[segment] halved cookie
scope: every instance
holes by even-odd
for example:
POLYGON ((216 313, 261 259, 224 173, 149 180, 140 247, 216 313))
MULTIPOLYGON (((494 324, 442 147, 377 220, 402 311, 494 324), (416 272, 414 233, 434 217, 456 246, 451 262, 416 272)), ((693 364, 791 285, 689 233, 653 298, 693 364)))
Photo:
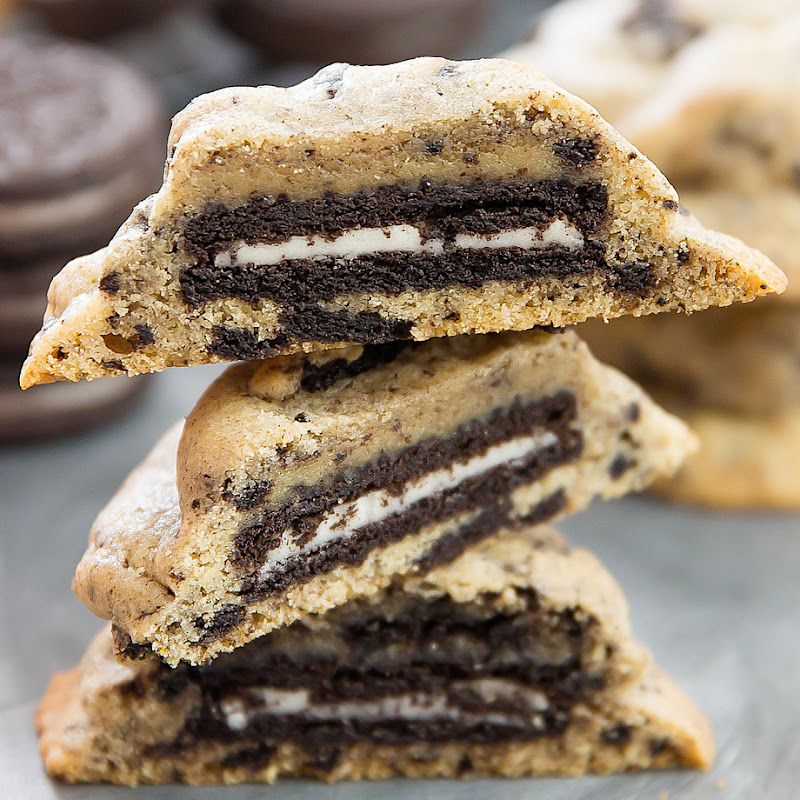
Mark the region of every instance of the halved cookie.
POLYGON ((43 330, 35 338, 21 377, 23 387, 43 382, 137 373, 222 360, 252 359, 352 342, 371 343, 575 323, 585 319, 722 305, 784 289, 785 278, 768 259, 731 238, 710 232, 679 210, 677 195, 657 169, 586 104, 527 67, 502 60, 456 62, 428 58, 382 67, 330 66, 299 86, 226 89, 197 99, 173 122, 163 188, 138 207, 107 248, 70 263, 52 282, 43 330))
POLYGON ((233 366, 210 387, 188 418, 175 459, 179 428, 173 430, 129 478, 96 521, 74 584, 78 595, 97 615, 113 620, 129 643, 151 646, 167 662, 201 663, 311 612, 319 612, 384 588, 395 574, 427 572, 516 518, 539 522, 582 509, 595 497, 617 497, 674 471, 695 443, 685 425, 663 411, 623 375, 598 363, 573 333, 528 332, 442 338, 414 345, 354 347, 233 366))
POLYGON ((715 750, 708 722, 631 636, 626 604, 618 585, 591 553, 571 549, 552 531, 515 526, 424 577, 403 577, 370 598, 355 599, 325 614, 309 616, 203 666, 172 669, 152 658, 122 666, 115 662, 109 629, 100 633, 77 668, 55 677, 40 707, 37 721, 45 769, 54 777, 73 782, 158 783, 228 783, 275 780, 286 775, 332 780, 394 777, 574 775, 646 768, 708 768, 715 750))

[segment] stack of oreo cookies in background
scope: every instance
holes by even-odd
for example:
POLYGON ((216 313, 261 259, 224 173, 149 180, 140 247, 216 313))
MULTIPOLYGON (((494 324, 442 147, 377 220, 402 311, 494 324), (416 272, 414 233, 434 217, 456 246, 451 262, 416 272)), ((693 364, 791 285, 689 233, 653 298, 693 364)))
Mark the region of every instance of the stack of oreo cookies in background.
POLYGON ((383 67, 332 66, 295 88, 231 88, 197 99, 173 121, 163 188, 139 205, 106 248, 70 263, 52 282, 47 318, 22 371, 23 386, 237 359, 124 483, 96 520, 73 586, 94 613, 110 621, 77 667, 53 679, 38 716, 42 757, 51 776, 71 781, 231 783, 300 775, 330 780, 392 777, 575 774, 657 767, 708 767, 714 750, 707 721, 632 637, 624 597, 602 565, 542 525, 602 498, 615 498, 673 472, 695 444, 693 435, 625 376, 597 362, 573 331, 556 328, 596 317, 697 309, 782 291, 786 277, 764 256, 681 215, 676 194, 657 169, 586 104, 531 70, 504 60, 469 62, 420 59, 383 67))
POLYGON ((48 29, 65 36, 92 39, 110 36, 152 23, 184 6, 190 5, 194 0, 20 0, 19 5, 24 9, 31 12, 35 20, 44 24, 48 29))
POLYGON ((488 0, 401 0, 386 4, 380 0, 339 0, 335 4, 322 0, 216 0, 213 6, 221 23, 235 33, 262 50, 268 57, 319 64, 347 59, 354 63, 386 63, 435 52, 448 56, 462 55, 465 47, 473 44, 481 37, 489 12, 488 0))
POLYGON ((31 338, 41 325, 45 293, 52 277, 73 257, 107 242, 142 195, 156 188, 162 171, 165 114, 156 92, 144 78, 98 49, 48 39, 8 36, 0 38, 0 440, 7 441, 40 437, 89 427, 124 408, 144 384, 106 381, 83 387, 46 387, 24 397, 18 386, 18 372, 31 338))
POLYGON ((625 320, 607 326, 589 323, 581 332, 596 353, 642 382, 666 407, 688 420, 701 439, 702 447, 674 479, 657 484, 656 491, 671 499, 725 509, 800 509, 800 198, 797 155, 800 138, 800 12, 792 0, 720 3, 696 0, 566 0, 544 16, 530 42, 513 49, 507 56, 529 63, 588 100, 628 138, 650 156, 679 190, 683 204, 706 224, 747 240, 774 260, 789 277, 788 292, 769 301, 728 311, 715 309, 687 318, 677 315, 625 320))

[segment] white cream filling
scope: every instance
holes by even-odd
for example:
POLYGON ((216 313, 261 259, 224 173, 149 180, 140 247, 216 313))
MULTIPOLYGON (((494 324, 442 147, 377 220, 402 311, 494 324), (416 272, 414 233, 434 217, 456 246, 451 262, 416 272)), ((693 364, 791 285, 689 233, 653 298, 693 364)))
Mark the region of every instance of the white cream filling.
MULTIPOLYGON (((468 721, 472 719, 506 725, 513 718, 507 714, 488 711, 483 713, 467 712, 455 705, 451 705, 445 695, 430 695, 419 692, 366 701, 345 701, 333 703, 313 703, 307 689, 282 689, 262 687, 244 689, 241 695, 221 699, 220 709, 227 725, 231 730, 240 731, 247 727, 252 719, 261 715, 287 715, 302 714, 305 719, 325 721, 353 719, 370 720, 422 720, 445 719, 468 721)), ((519 702, 521 712, 535 715, 548 710, 548 700, 542 692, 503 679, 481 679, 453 682, 452 688, 458 690, 468 689, 489 704, 500 698, 512 698, 519 702)))
MULTIPOLYGON (((346 231, 333 238, 318 235, 296 236, 280 243, 248 244, 240 241, 233 244, 228 250, 218 253, 215 258, 215 265, 222 268, 247 264, 270 266, 288 260, 332 257, 345 260, 378 253, 405 252, 437 254, 444 252, 446 243, 443 239, 425 239, 418 228, 410 224, 398 224, 377 228, 358 228, 346 231)), ((565 218, 559 217, 544 227, 534 226, 511 229, 488 235, 463 233, 455 236, 453 244, 461 249, 491 249, 517 247, 523 249, 542 248, 555 245, 575 250, 583 247, 584 241, 581 232, 565 218)))
POLYGON ((312 539, 303 547, 298 546, 295 540, 295 532, 290 528, 283 532, 280 544, 269 552, 261 571, 262 578, 267 576, 289 558, 300 555, 305 555, 332 541, 355 535, 361 528, 381 521, 394 514, 400 513, 421 500, 455 487, 465 480, 479 475, 503 464, 512 464, 556 443, 559 439, 553 432, 545 431, 535 435, 517 438, 490 447, 482 454, 463 462, 453 464, 446 468, 429 473, 409 482, 401 493, 395 495, 384 489, 371 491, 354 500, 341 503, 322 518, 312 539))

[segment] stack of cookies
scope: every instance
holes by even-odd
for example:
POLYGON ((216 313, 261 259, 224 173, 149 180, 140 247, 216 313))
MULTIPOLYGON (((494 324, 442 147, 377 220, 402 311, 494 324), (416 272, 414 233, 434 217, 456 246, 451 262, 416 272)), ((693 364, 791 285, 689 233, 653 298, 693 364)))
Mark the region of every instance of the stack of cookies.
POLYGON ((714 309, 687 319, 673 314, 606 326, 590 325, 582 331, 596 352, 644 383, 664 405, 687 418, 700 436, 702 449, 674 479, 659 485, 659 491, 674 498, 724 508, 800 509, 800 285, 792 280, 800 274, 800 200, 797 153, 800 136, 800 13, 794 0, 719 3, 710 0, 568 0, 548 13, 529 44, 515 49, 510 56, 537 66, 588 100, 654 160, 679 189, 683 203, 713 227, 743 237, 769 255, 790 277, 790 289, 782 297, 730 312, 714 309))
POLYGON ((218 783, 309 776, 328 780, 412 776, 573 774, 668 766, 706 767, 714 751, 707 722, 632 638, 623 595, 598 561, 540 525, 671 474, 694 447, 693 435, 623 375, 597 362, 573 332, 554 328, 587 319, 729 303, 784 289, 785 277, 764 256, 680 213, 676 193, 652 164, 586 105, 529 69, 501 60, 466 62, 424 59, 383 67, 331 66, 298 87, 229 89, 198 99, 174 120, 163 187, 140 205, 106 248, 69 264, 51 285, 47 317, 23 370, 23 385, 238 359, 130 476, 96 520, 73 587, 89 608, 110 622, 76 668, 55 678, 39 710, 42 756, 50 774, 71 781, 218 783))

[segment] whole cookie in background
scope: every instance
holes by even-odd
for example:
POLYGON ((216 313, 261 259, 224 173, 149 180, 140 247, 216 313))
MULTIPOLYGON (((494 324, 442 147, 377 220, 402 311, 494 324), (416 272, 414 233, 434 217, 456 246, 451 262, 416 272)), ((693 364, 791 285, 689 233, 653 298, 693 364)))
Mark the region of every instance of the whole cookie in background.
POLYGON ((696 35, 694 27, 673 20, 667 31, 660 20, 645 12, 656 4, 637 0, 569 0, 556 4, 542 16, 529 40, 510 49, 503 56, 535 67, 568 90, 588 101, 612 122, 649 92, 660 78, 676 49, 696 35))
MULTIPOLYGON (((732 25, 758 27, 781 21, 797 8, 796 0, 765 0, 756 4, 745 0, 566 0, 556 4, 539 19, 529 39, 503 54, 507 58, 520 61, 540 70, 557 83, 586 100, 637 144, 636 139, 619 123, 623 114, 658 90, 684 52, 717 28, 732 25)), ((672 179, 666 165, 653 158, 659 166, 672 179)), ((651 158, 650 150, 642 148, 651 158)))
POLYGON ((79 252, 102 245, 124 220, 137 200, 158 186, 163 168, 166 116, 158 93, 144 77, 98 48, 42 37, 0 36, 0 340, 0 440, 16 439, 90 425, 99 407, 116 408, 119 401, 139 391, 134 385, 120 384, 112 392, 101 387, 79 394, 56 393, 49 387, 37 396, 24 397, 12 377, 23 361, 28 344, 41 323, 44 308, 43 295, 53 275, 79 252))
POLYGON ((0 260, 18 262, 42 253, 63 255, 64 262, 93 244, 103 243, 120 226, 136 202, 159 185, 164 159, 165 113, 158 93, 144 77, 99 48, 51 39, 8 36, 0 40, 0 260))
POLYGON ((130 28, 146 24, 186 4, 190 0, 21 0, 21 6, 31 11, 51 30, 67 36, 83 38, 98 38, 125 31, 130 28))
POLYGON ((739 237, 764 252, 781 265, 788 278, 787 290, 781 296, 721 309, 711 309, 695 314, 668 314, 616 320, 608 325, 591 321, 581 326, 581 333, 597 357, 619 367, 654 393, 658 400, 677 412, 675 401, 691 407, 717 409, 722 412, 762 418, 800 411, 800 192, 794 188, 776 185, 757 193, 691 190, 681 192, 681 202, 713 229, 739 237))
POLYGON ((455 56, 479 37, 486 19, 488 0, 350 0, 219 0, 218 12, 219 19, 237 34, 263 50, 272 58, 323 63, 339 61, 364 64, 383 64, 423 55, 455 56))
POLYGON ((684 466, 675 477, 654 485, 652 491, 671 500, 715 508, 734 510, 768 510, 799 511, 800 501, 800 406, 785 413, 768 417, 743 416, 710 409, 686 411, 683 416, 701 439, 701 449, 684 466))

